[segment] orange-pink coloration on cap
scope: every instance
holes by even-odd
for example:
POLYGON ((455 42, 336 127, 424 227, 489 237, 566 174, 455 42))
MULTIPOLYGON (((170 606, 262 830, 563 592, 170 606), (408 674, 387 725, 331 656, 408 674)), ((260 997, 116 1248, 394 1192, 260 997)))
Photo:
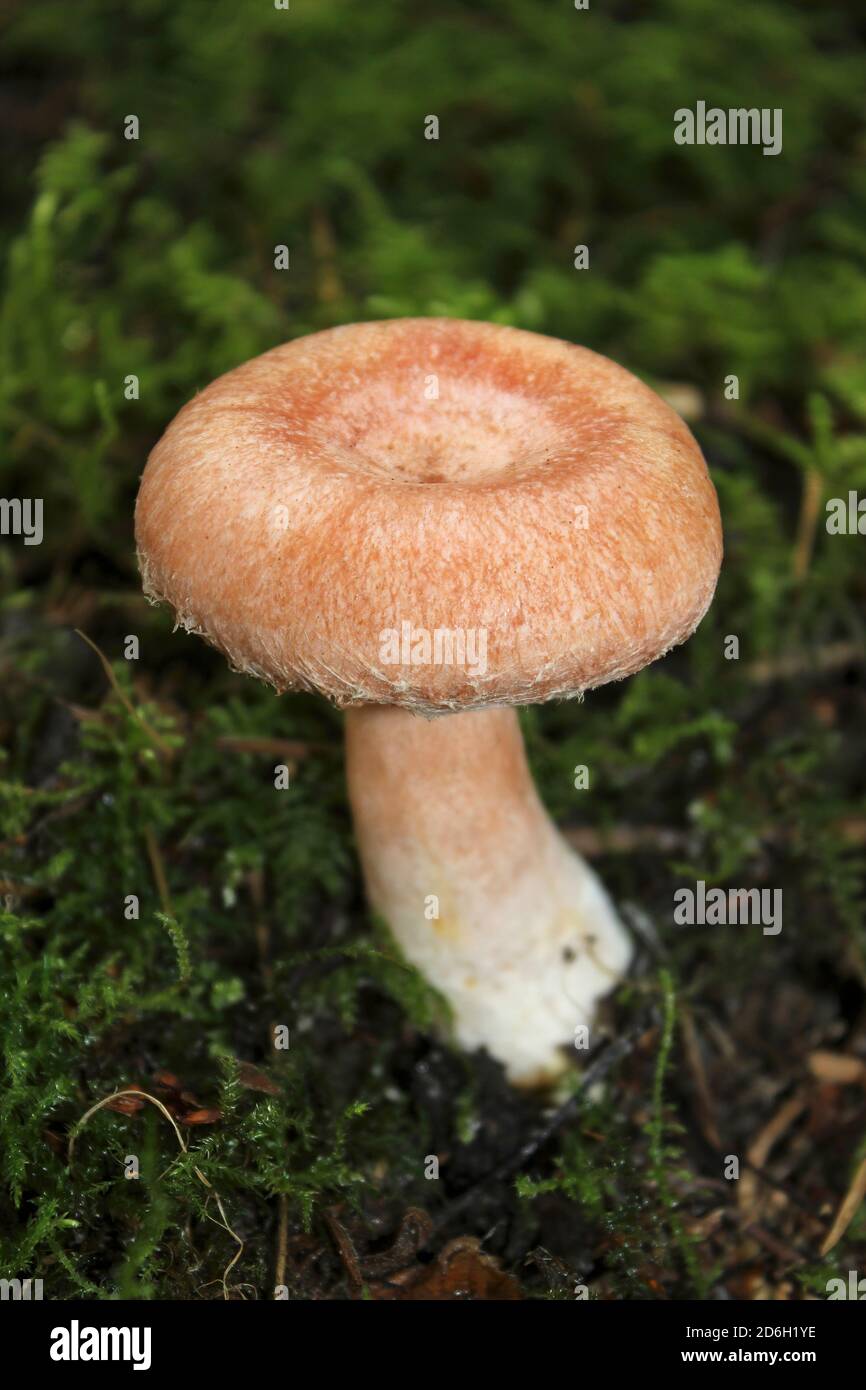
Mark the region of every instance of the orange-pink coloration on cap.
POLYGON ((700 451, 681 419, 650 389, 607 358, 558 340, 492 324, 433 318, 355 324, 302 338, 258 357, 215 381, 181 411, 152 452, 141 483, 135 528, 145 592, 173 604, 180 625, 209 639, 238 670, 262 677, 280 690, 316 689, 340 705, 386 702, 421 711, 533 702, 574 694, 636 671, 691 634, 712 599, 721 559, 721 531, 716 497, 700 451), (445 634, 440 662, 410 659, 414 633, 445 634), (447 661, 453 637, 463 633, 474 661, 447 661))

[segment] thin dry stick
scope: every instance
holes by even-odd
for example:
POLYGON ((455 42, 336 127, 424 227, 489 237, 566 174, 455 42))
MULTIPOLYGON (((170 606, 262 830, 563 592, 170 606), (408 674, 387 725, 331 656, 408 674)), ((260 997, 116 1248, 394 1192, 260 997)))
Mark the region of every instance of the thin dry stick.
POLYGON ((747 1150, 749 1169, 741 1178, 738 1189, 738 1204, 742 1213, 750 1219, 754 1216, 757 1204, 758 1178, 776 1142, 784 1135, 806 1107, 807 1097, 805 1088, 801 1088, 785 1102, 758 1134, 747 1150))
MULTIPOLYGON (((154 1105, 172 1125, 181 1150, 185 1154, 190 1153, 174 1118, 162 1102, 149 1094, 137 1089, 124 1089, 111 1094, 92 1106, 76 1124, 70 1135, 67 1153, 67 1162, 71 1167, 77 1136, 93 1115, 117 1098, 128 1096, 138 1097, 154 1105)), ((230 1226, 219 1194, 197 1165, 193 1165, 193 1172, 215 1199, 222 1221, 216 1221, 205 1208, 205 1215, 215 1224, 223 1227, 236 1242, 239 1248, 224 1271, 221 1280, 224 1299, 229 1300, 227 1276, 240 1258, 244 1248, 244 1242, 230 1226)))
POLYGON ((165 757, 170 759, 173 755, 173 750, 134 706, 120 687, 110 663, 95 642, 82 631, 76 627, 75 632, 94 652, 98 658, 113 690, 131 717, 138 721, 150 739, 165 757))

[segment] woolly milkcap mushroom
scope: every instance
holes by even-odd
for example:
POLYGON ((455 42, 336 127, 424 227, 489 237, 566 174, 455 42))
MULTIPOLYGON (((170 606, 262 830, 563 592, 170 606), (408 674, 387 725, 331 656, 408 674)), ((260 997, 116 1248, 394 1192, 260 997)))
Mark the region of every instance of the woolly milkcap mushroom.
POLYGON ((262 355, 216 380, 181 411, 150 455, 137 501, 136 532, 145 593, 174 606, 178 624, 220 648, 234 669, 268 680, 278 691, 315 690, 346 709, 348 786, 368 896, 406 955, 450 1001, 457 1040, 466 1048, 485 1047, 522 1084, 547 1079, 562 1067, 566 1045, 629 966, 629 940, 600 882, 558 834, 541 805, 529 772, 513 706, 570 697, 637 671, 691 635, 712 599, 722 555, 717 499, 699 449, 681 419, 648 387, 605 357, 558 340, 492 324, 431 318, 350 325, 304 337, 262 355))

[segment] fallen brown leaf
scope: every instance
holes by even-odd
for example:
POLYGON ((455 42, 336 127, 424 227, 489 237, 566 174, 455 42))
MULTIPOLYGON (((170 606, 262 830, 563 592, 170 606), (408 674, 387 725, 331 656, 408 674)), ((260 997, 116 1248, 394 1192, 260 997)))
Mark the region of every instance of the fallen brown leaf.
POLYGON ((501 1269, 498 1260, 484 1253, 477 1238, 465 1236, 454 1239, 445 1246, 432 1264, 412 1266, 392 1276, 387 1283, 372 1285, 370 1290, 374 1299, 390 1301, 514 1301, 522 1299, 522 1292, 516 1280, 501 1269))
POLYGON ((120 1096, 105 1103, 104 1108, 123 1114, 129 1115, 134 1114, 140 1111, 144 1108, 144 1102, 137 1098, 130 1096, 120 1096))
POLYGON ((240 1085, 247 1089, 271 1095, 280 1095, 280 1089, 278 1085, 261 1070, 248 1062, 238 1061, 238 1080, 240 1085))

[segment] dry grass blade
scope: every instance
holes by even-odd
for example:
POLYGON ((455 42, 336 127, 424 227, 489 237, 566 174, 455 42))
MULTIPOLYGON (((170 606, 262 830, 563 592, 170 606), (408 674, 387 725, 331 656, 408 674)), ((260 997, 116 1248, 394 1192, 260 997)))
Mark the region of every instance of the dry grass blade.
MULTIPOLYGON (((70 1134, 67 1152, 67 1162, 71 1166, 77 1136, 95 1113, 122 1097, 137 1097, 154 1105, 172 1126, 182 1153, 188 1154, 189 1150, 174 1118, 164 1104, 156 1097, 137 1089, 123 1089, 115 1092, 93 1105, 76 1124, 70 1134)), ((218 1221, 205 1211, 208 1219, 224 1229, 237 1243, 238 1249, 224 1271, 221 1280, 224 1298, 228 1301, 230 1294, 226 1278, 243 1253, 244 1242, 230 1226, 219 1194, 198 1166, 194 1165, 193 1170, 195 1175, 214 1197, 222 1220, 218 1221)))
POLYGON ((139 723, 151 741, 167 759, 173 758, 173 750, 159 734, 144 718, 131 702, 119 684, 109 661, 94 641, 79 629, 75 628, 75 632, 94 652, 98 658, 113 690, 131 717, 139 723))
POLYGON ((174 913, 163 862, 156 839, 150 827, 145 827, 144 836, 148 855, 153 873, 163 912, 169 917, 173 917, 174 913))
POLYGON ((818 469, 808 468, 804 479, 796 542, 792 562, 792 573, 796 582, 801 583, 806 577, 810 567, 818 525, 823 488, 823 477, 818 469))
POLYGON ((691 1010, 686 1007, 681 1007, 681 1033, 686 1061, 694 1083, 697 1105, 697 1114, 700 1126, 707 1141, 716 1149, 721 1149, 721 1139, 716 1121, 712 1094, 707 1078, 702 1056, 700 1040, 691 1010))
POLYGON ((866 1156, 857 1168, 853 1181, 821 1246, 820 1253, 825 1257, 838 1242, 852 1221, 860 1205, 866 1196, 866 1156))

